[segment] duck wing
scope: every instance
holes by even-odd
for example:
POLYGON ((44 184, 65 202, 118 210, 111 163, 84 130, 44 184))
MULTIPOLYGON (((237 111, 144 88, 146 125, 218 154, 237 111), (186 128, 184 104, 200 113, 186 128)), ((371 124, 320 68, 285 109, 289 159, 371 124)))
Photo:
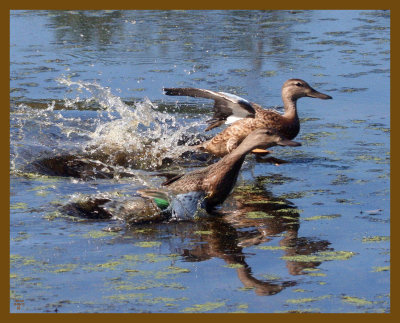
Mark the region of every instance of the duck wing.
POLYGON ((252 103, 238 96, 223 92, 216 92, 209 90, 193 88, 164 88, 164 94, 172 96, 185 96, 207 98, 215 101, 213 109, 214 113, 212 119, 206 121, 210 124, 205 131, 208 131, 219 126, 227 121, 228 117, 231 117, 230 123, 243 118, 254 118, 256 112, 252 103))
POLYGON ((184 176, 184 174, 180 174, 180 175, 175 176, 165 181, 160 185, 164 186, 167 186, 171 184, 179 179, 184 176))

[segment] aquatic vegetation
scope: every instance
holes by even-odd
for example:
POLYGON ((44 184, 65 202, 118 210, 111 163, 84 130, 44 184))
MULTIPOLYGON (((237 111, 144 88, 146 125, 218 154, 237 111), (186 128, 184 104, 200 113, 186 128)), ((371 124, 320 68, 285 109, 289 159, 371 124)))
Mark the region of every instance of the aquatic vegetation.
POLYGON ((330 215, 319 215, 310 217, 302 218, 302 220, 307 221, 324 220, 328 220, 336 218, 341 217, 341 214, 332 214, 330 215))
POLYGON ((69 272, 75 269, 78 265, 76 264, 64 264, 60 265, 57 265, 55 270, 51 271, 54 273, 60 273, 69 272))
POLYGON ((360 306, 372 305, 374 303, 363 298, 354 297, 348 296, 342 296, 342 301, 346 303, 349 303, 353 305, 360 306))
POLYGON ((161 246, 162 243, 157 241, 142 241, 140 242, 134 243, 134 245, 140 247, 145 248, 149 248, 161 246))
POLYGON ((262 211, 251 211, 253 212, 248 212, 246 213, 246 217, 252 219, 272 218, 274 218, 274 216, 262 211))
POLYGON ((19 232, 17 237, 11 239, 11 240, 16 242, 21 241, 28 239, 31 235, 30 235, 26 232, 19 232))
POLYGON ((383 10, 319 11, 308 10, 242 11, 55 11, 10 10, 11 37, 10 84, 10 211, 10 312, 109 313, 243 313, 390 312, 390 191, 390 30, 390 11, 383 10), (334 97, 324 105, 307 98, 299 106, 301 148, 292 149, 274 148, 269 156, 248 156, 237 187, 215 217, 193 221, 126 224, 117 203, 136 197, 136 190, 159 187, 165 178, 212 163, 206 155, 190 152, 188 146, 207 140, 219 131, 202 134, 213 112, 213 103, 197 99, 167 100, 162 91, 163 86, 198 87, 234 93, 261 103, 268 108, 280 103, 281 71, 291 71, 294 76, 306 70, 311 84, 334 97), (61 208, 77 193, 92 196, 112 192, 112 216, 99 220, 71 216, 61 208), (268 163, 270 155, 288 161, 278 167, 268 163), (26 303, 19 310, 14 303, 20 298, 26 303), (260 296, 269 288, 274 289, 270 296, 260 296), (266 34, 275 36, 266 42, 266 34), (25 30, 24 37, 15 37, 25 30))
POLYGON ((88 238, 96 239, 101 238, 113 236, 117 235, 117 233, 113 232, 109 232, 93 230, 84 234, 83 237, 88 238))
POLYGON ((254 248, 262 250, 284 250, 289 248, 285 246, 257 246, 254 248))
POLYGON ((17 202, 19 203, 11 204, 10 206, 10 210, 26 209, 28 207, 27 203, 21 202, 17 202))
POLYGON ((185 309, 181 310, 181 312, 200 313, 208 312, 225 306, 226 305, 225 302, 207 302, 203 304, 196 304, 190 307, 186 307, 185 309))
POLYGON ((314 302, 328 298, 332 297, 330 296, 332 295, 322 295, 324 296, 314 297, 304 298, 294 299, 290 299, 286 300, 287 303, 292 304, 303 304, 305 303, 314 302))
POLYGON ((232 264, 224 265, 223 267, 236 269, 238 268, 242 268, 245 266, 242 264, 237 263, 235 264, 236 263, 232 264))
POLYGON ((373 236, 369 237, 363 237, 362 240, 363 243, 381 242, 390 241, 390 237, 388 236, 373 236))
POLYGON ((343 260, 347 260, 357 254, 355 252, 341 251, 323 251, 318 253, 310 255, 304 255, 286 256, 282 256, 281 259, 289 261, 304 262, 321 262, 326 261, 343 260))

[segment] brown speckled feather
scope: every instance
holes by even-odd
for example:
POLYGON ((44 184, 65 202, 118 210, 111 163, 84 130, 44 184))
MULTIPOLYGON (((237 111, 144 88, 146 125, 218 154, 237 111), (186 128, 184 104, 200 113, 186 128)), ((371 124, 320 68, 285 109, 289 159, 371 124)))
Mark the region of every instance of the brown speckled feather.
POLYGON ((253 149, 259 147, 266 148, 277 145, 283 145, 298 146, 301 144, 290 141, 279 135, 270 133, 267 129, 262 128, 254 131, 246 137, 236 149, 214 164, 202 169, 191 172, 182 176, 177 176, 167 181, 163 185, 177 193, 184 193, 200 191, 205 193, 206 208, 209 209, 221 203, 227 198, 234 186, 239 172, 246 155, 253 149))
POLYGON ((295 116, 294 121, 274 110, 265 110, 253 103, 256 108, 256 113, 255 118, 247 118, 236 121, 230 126, 215 136, 210 140, 199 145, 199 149, 204 150, 217 156, 223 156, 227 154, 237 147, 249 133, 259 128, 265 128, 270 129, 288 139, 292 139, 296 137, 300 129, 300 124, 297 115, 295 116))
POLYGON ((296 107, 297 100, 302 97, 310 97, 324 99, 331 99, 330 96, 319 92, 315 90, 305 81, 298 79, 289 79, 283 84, 282 91, 282 98, 284 105, 284 115, 275 110, 265 110, 255 103, 251 103, 246 100, 239 97, 222 92, 215 92, 208 90, 195 89, 191 88, 187 89, 181 88, 165 89, 166 95, 186 95, 196 97, 202 97, 215 100, 214 109, 214 115, 210 125, 206 130, 217 127, 224 123, 227 118, 231 116, 244 118, 233 123, 227 128, 208 141, 196 146, 201 150, 206 151, 217 156, 224 156, 234 150, 244 139, 250 133, 256 129, 261 128, 266 128, 288 139, 292 139, 296 137, 300 129, 300 125, 296 107), (249 112, 255 110, 255 114, 249 112))

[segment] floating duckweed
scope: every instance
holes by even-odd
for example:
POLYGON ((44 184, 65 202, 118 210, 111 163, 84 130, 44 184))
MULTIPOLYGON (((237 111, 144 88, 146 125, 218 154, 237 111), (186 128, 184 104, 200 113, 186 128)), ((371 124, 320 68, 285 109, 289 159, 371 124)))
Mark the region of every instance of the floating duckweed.
POLYGON ((283 194, 279 197, 282 199, 298 199, 303 198, 310 194, 310 193, 306 191, 301 191, 303 192, 295 192, 283 194))
POLYGON ((117 266, 121 265, 121 262, 119 261, 111 261, 109 262, 108 262, 101 264, 96 265, 96 267, 101 268, 114 270, 117 266))
MULTIPOLYGON (((168 276, 170 275, 174 275, 184 273, 188 273, 191 271, 188 269, 174 266, 170 266, 166 268, 167 270, 158 271, 153 275, 155 279, 164 279, 168 276)), ((142 273, 145 274, 146 276, 146 273, 142 273)))
POLYGON ((354 181, 354 179, 350 178, 347 176, 343 174, 338 174, 335 179, 331 182, 331 185, 340 185, 347 184, 352 181, 354 181))
POLYGON ((213 233, 213 231, 196 231, 193 233, 200 235, 209 235, 213 233))
POLYGON ((371 161, 382 162, 383 160, 383 159, 377 156, 365 155, 359 155, 354 159, 361 161, 371 161))
POLYGON ((174 274, 184 273, 188 273, 191 271, 188 269, 175 266, 170 266, 166 268, 169 270, 169 273, 174 274))
POLYGON ((323 277, 328 276, 324 273, 309 273, 306 275, 310 276, 319 277, 323 277))
POLYGON ((145 228, 143 229, 137 229, 133 231, 136 233, 149 233, 155 230, 151 228, 145 228))
POLYGON ((256 246, 256 249, 265 250, 284 250, 288 248, 284 246, 283 246, 256 246))
POLYGON ((273 313, 299 313, 297 314, 306 313, 320 313, 320 309, 318 308, 306 308, 308 309, 296 310, 280 311, 276 311, 273 313))
POLYGON ((276 210, 276 212, 285 213, 292 213, 297 215, 302 212, 304 211, 302 209, 286 208, 282 208, 284 209, 280 209, 276 210))
POLYGON ((16 242, 25 240, 29 238, 31 236, 25 232, 19 232, 18 234, 19 236, 15 238, 12 238, 11 240, 16 242))
POLYGON ((122 284, 118 286, 115 287, 116 290, 121 290, 125 291, 132 290, 144 290, 152 288, 160 288, 177 289, 182 290, 187 288, 178 283, 165 283, 148 280, 149 281, 145 281, 142 285, 128 284, 122 284))
POLYGON ((83 235, 84 238, 92 238, 94 239, 106 237, 118 235, 117 234, 116 232, 101 231, 93 230, 83 235))
POLYGON ((263 278, 267 280, 280 280, 281 278, 281 277, 276 275, 270 274, 263 274, 262 277, 263 278))
POLYGON ((324 220, 336 218, 341 216, 341 214, 333 214, 329 215, 323 215, 315 216, 304 218, 303 219, 303 220, 308 221, 320 220, 324 220))
POLYGON ((390 241, 390 237, 388 236, 374 236, 372 237, 364 237, 362 240, 363 243, 382 242, 383 241, 390 241))
POLYGON ((222 267, 233 268, 241 268, 245 266, 241 264, 227 264, 229 265, 225 265, 222 267))
POLYGON ((252 212, 248 212, 246 213, 246 217, 252 219, 270 218, 274 218, 274 216, 270 215, 265 212, 261 211, 254 211, 252 212))
POLYGON ((16 274, 11 274, 10 272, 10 279, 14 279, 18 277, 18 275, 16 274))
POLYGON ((10 264, 13 265, 17 263, 18 263, 24 266, 37 264, 38 263, 34 258, 30 257, 26 257, 19 255, 10 255, 10 264))
POLYGON ((68 272, 73 270, 78 266, 75 264, 62 264, 64 265, 60 265, 56 267, 61 267, 55 270, 51 272, 55 273, 59 273, 68 272))
POLYGON ((306 290, 299 288, 295 289, 294 288, 293 292, 297 292, 301 293, 306 292, 306 290))
POLYGON ((355 305, 360 306, 370 305, 374 303, 373 302, 366 300, 362 298, 353 297, 349 296, 343 296, 342 299, 342 301, 355 305))
POLYGON ((125 260, 130 261, 135 261, 133 262, 139 261, 140 257, 137 255, 124 255, 121 257, 125 260))
POLYGON ((145 296, 151 296, 151 294, 145 293, 130 293, 128 294, 121 294, 108 296, 104 296, 104 298, 113 300, 118 301, 127 301, 133 299, 138 299, 142 300, 145 296))
POLYGON ((383 266, 381 267, 373 267, 374 271, 373 269, 373 272, 379 272, 388 271, 390 270, 390 266, 383 266))
POLYGON ((181 312, 199 312, 199 313, 211 311, 221 307, 225 306, 225 302, 209 302, 202 304, 198 304, 191 306, 193 307, 188 307, 182 310, 181 312))
POLYGON ((21 209, 26 209, 27 207, 27 203, 22 202, 18 202, 20 203, 17 203, 10 205, 10 209, 12 210, 21 209))
POLYGON ((321 296, 313 298, 312 297, 308 298, 290 299, 286 300, 287 303, 294 304, 300 304, 312 302, 318 301, 324 299, 332 297, 329 295, 324 295, 322 296, 321 296))
POLYGON ((316 268, 304 268, 303 271, 306 272, 313 272, 320 271, 320 269, 316 268))
POLYGON ((144 241, 140 242, 134 243, 134 245, 139 247, 146 248, 157 247, 161 245, 162 244, 161 242, 153 241, 144 241))
POLYGON ((281 257, 281 259, 289 261, 304 262, 319 262, 337 260, 347 260, 349 259, 357 253, 352 252, 342 251, 325 251, 312 255, 303 255, 289 256, 285 256, 281 257))
POLYGON ((144 255, 144 261, 151 263, 154 263, 166 261, 170 261, 170 257, 161 255, 159 255, 152 253, 148 253, 144 255))

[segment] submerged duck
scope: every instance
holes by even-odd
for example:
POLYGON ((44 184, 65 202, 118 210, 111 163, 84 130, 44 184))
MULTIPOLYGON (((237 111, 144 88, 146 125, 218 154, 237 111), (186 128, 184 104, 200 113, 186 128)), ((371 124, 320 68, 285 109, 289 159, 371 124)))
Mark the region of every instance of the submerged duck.
MULTIPOLYGON (((214 114, 211 120, 208 121, 209 125, 204 131, 208 131, 225 123, 232 124, 227 128, 209 140, 197 146, 198 149, 205 151, 217 156, 224 156, 230 153, 254 130, 260 128, 266 128, 290 140, 296 137, 300 129, 300 124, 296 106, 297 100, 302 97, 309 97, 323 99, 332 99, 331 96, 321 93, 312 88, 308 83, 300 79, 289 79, 283 84, 282 91, 282 98, 284 105, 284 113, 282 114, 275 110, 269 109, 264 109, 256 103, 250 102, 238 96, 223 92, 216 92, 208 90, 193 88, 164 88, 164 94, 172 96, 186 96, 206 98, 214 100, 214 114)), ((253 153, 267 153, 268 151, 257 149, 253 153)))
MULTIPOLYGON (((253 131, 241 142, 239 146, 217 162, 205 168, 193 171, 183 175, 176 176, 164 182, 162 185, 171 191, 184 197, 180 199, 180 202, 190 203, 194 206, 197 206, 197 201, 201 200, 201 207, 208 212, 212 211, 214 207, 224 202, 231 192, 235 184, 240 170, 247 154, 257 148, 267 148, 278 145, 283 146, 301 146, 301 144, 287 139, 264 128, 260 128, 253 131)), ((164 197, 160 191, 148 190, 143 190, 139 192, 144 196, 153 198, 156 203, 163 203, 165 207, 168 202, 168 197, 164 197)), ((177 204, 172 205, 173 212, 177 204)), ((181 218, 172 214, 172 217, 181 218)))

